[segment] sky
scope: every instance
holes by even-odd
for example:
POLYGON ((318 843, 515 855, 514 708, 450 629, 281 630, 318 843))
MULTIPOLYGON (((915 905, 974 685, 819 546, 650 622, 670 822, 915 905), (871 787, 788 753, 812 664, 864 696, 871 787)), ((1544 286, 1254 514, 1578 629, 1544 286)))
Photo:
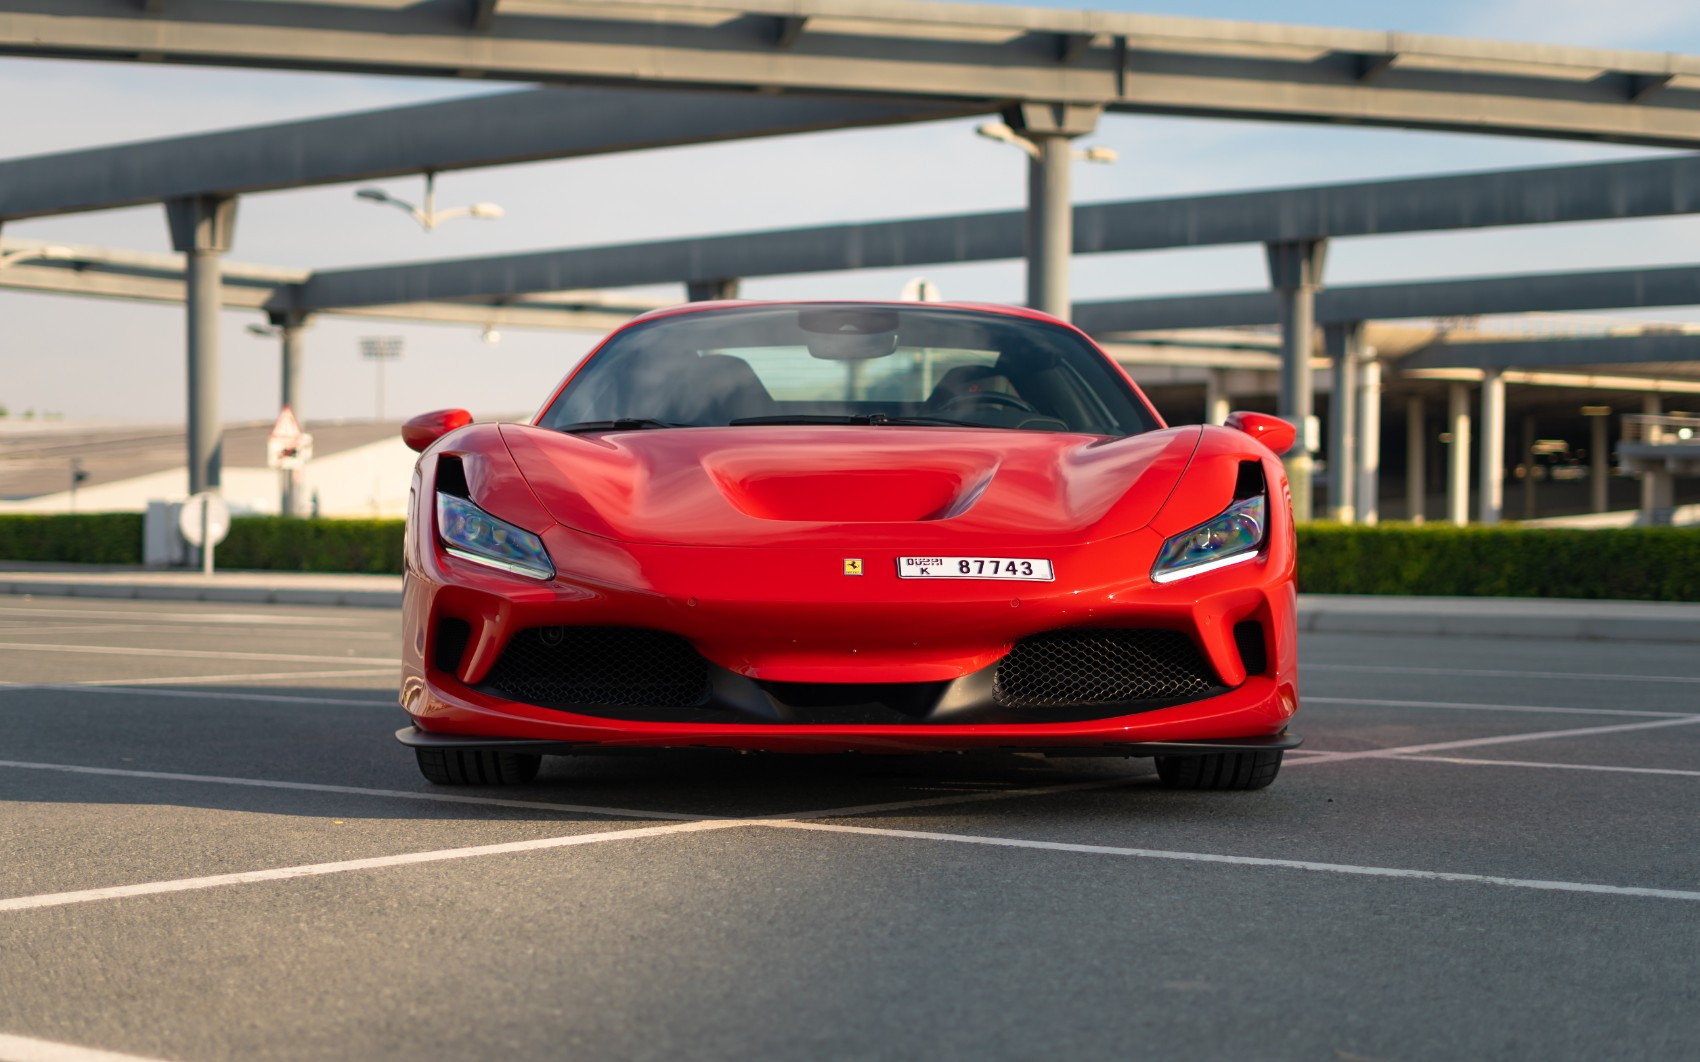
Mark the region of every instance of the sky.
MULTIPOLYGON (((976 137, 970 121, 835 132, 458 172, 438 178, 438 206, 491 200, 507 212, 499 221, 459 220, 426 235, 398 211, 358 201, 352 184, 248 196, 241 201, 231 260, 308 268, 375 264, 912 216, 1021 208, 1025 197, 1025 160, 1009 147, 976 137)), ((1610 145, 1354 128, 1106 115, 1087 143, 1115 148, 1117 164, 1076 166, 1077 203, 1643 156, 1663 152, 1610 145)), ((0 109, 0 157, 14 157, 513 89, 499 84, 0 58, 0 99, 30 102, 0 109)), ((15 422, 26 411, 83 419, 180 422, 186 411, 183 310, 177 307, 0 291, 0 402, 15 422)), ((378 323, 322 318, 306 332, 302 410, 308 419, 371 419, 377 403, 374 367, 357 353, 362 336, 400 335, 405 353, 387 374, 384 408, 392 416, 456 405, 483 417, 528 415, 597 336, 505 328, 497 345, 481 343, 479 327, 378 323)), ((1195 0, 1100 2, 1099 9, 1700 54, 1700 5, 1690 0, 1382 0, 1378 2, 1195 0)), ((1700 262, 1700 217, 1333 241, 1325 279, 1332 284, 1700 262)), ((1267 284, 1261 249, 1248 246, 1077 257, 1072 266, 1076 299, 1247 290, 1267 284)), ((221 320, 221 408, 226 422, 271 420, 280 403, 276 343, 245 332, 261 315, 226 311, 221 320)), ((10 223, 0 236, 169 252, 163 209, 154 206, 10 223)), ((749 280, 747 297, 895 297, 913 269, 749 280)), ((1017 302, 1024 286, 1019 262, 927 269, 946 298, 1017 302)), ((419 199, 421 178, 373 182, 401 198, 419 199)), ((1083 4, 1027 0, 1025 6, 1078 7, 1083 4)), ((683 297, 672 287, 647 293, 683 297)))

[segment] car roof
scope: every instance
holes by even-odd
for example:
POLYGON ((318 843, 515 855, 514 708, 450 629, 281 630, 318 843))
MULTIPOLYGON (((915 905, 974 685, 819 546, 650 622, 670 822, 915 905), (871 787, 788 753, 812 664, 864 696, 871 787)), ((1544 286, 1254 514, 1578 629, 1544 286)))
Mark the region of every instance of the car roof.
POLYGON ((1078 331, 1068 322, 1041 311, 1014 305, 965 301, 935 301, 931 302, 888 300, 822 299, 800 300, 719 300, 690 302, 652 310, 633 318, 629 324, 665 317, 697 313, 708 313, 738 309, 834 306, 858 306, 890 308, 896 310, 936 309, 972 312, 1048 322, 1078 331))

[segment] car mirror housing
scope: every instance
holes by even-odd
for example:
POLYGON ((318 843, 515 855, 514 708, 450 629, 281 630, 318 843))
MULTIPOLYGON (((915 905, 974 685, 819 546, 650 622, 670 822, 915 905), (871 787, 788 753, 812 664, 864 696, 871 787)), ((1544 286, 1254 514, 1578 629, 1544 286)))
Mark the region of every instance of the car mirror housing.
POLYGON ((404 423, 401 434, 406 445, 414 451, 422 452, 439 439, 453 431, 470 424, 472 420, 471 414, 463 409, 448 409, 424 413, 411 418, 404 423))
POLYGON ((1297 428, 1290 422, 1279 417, 1267 414, 1247 411, 1237 411, 1230 414, 1225 422, 1226 426, 1242 431, 1261 443, 1278 455, 1284 454, 1294 446, 1297 428))

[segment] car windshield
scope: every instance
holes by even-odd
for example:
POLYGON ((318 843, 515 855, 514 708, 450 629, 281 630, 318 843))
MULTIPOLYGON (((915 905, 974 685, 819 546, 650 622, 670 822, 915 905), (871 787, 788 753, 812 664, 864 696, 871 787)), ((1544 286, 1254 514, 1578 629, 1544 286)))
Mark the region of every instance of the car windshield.
POLYGON ((658 318, 613 336, 578 373, 539 419, 540 426, 566 431, 740 425, 815 424, 969 426, 1126 436, 1156 427, 1148 407, 1102 354, 1073 332, 1042 321, 989 313, 913 305, 818 304, 719 310, 658 318))

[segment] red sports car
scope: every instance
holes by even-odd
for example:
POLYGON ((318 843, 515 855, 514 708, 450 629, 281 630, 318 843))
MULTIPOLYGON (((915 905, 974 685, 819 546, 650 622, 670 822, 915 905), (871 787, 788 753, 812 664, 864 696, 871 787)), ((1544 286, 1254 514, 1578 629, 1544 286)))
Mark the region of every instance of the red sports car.
POLYGON ((646 747, 707 747, 778 752, 1021 750, 1057 755, 1151 756, 1169 787, 1242 790, 1267 786, 1298 739, 1285 729, 1296 708, 1294 536, 1280 451, 1294 439, 1290 424, 1261 414, 1236 414, 1228 426, 1168 427, 1117 364, 1076 328, 1034 311, 962 303, 699 303, 645 315, 609 335, 526 424, 473 423, 463 410, 423 414, 404 429, 419 458, 407 528, 402 703, 415 724, 397 733, 432 783, 529 782, 544 755, 646 747))

